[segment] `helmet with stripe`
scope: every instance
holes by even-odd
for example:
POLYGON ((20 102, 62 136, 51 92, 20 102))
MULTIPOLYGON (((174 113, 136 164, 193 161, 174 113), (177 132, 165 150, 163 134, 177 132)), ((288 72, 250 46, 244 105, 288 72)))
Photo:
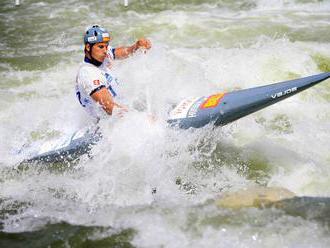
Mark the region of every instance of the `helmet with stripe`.
POLYGON ((88 28, 87 29, 84 36, 84 43, 87 44, 94 44, 102 42, 104 42, 108 43, 110 40, 110 34, 107 30, 103 28, 98 25, 94 25, 88 28))

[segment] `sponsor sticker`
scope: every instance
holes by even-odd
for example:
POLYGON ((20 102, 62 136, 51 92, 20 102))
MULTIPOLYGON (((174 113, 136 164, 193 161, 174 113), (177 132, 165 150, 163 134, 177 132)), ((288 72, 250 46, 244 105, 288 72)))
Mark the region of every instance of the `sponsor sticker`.
POLYGON ((292 87, 294 88, 290 88, 284 91, 275 93, 276 94, 272 94, 271 96, 273 99, 278 98, 284 96, 288 94, 290 94, 296 91, 297 91, 297 87, 292 87))
POLYGON ((110 34, 108 33, 104 33, 102 34, 103 42, 107 42, 110 41, 110 34))
POLYGON ((186 99, 180 102, 170 113, 170 119, 176 119, 187 118, 188 116, 188 112, 193 104, 200 98, 189 98, 191 99, 186 99))
POLYGON ((209 96, 201 106, 202 109, 209 108, 213 108, 217 106, 225 94, 226 93, 221 93, 217 94, 209 96))
POLYGON ((203 97, 201 98, 193 104, 191 108, 189 110, 187 117, 196 117, 197 115, 198 110, 200 106, 205 100, 207 98, 203 97))
POLYGON ((89 37, 87 38, 88 42, 92 42, 97 40, 97 37, 93 36, 91 37, 89 37))

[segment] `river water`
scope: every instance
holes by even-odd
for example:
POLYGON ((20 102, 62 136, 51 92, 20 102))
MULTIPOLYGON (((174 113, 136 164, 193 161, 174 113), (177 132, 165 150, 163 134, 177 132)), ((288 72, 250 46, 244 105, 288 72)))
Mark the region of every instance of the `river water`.
POLYGON ((300 94, 222 128, 205 127, 197 130, 180 131, 166 127, 166 115, 173 105, 186 97, 208 95, 219 92, 252 87, 310 75, 330 70, 330 1, 314 0, 192 0, 129 0, 126 8, 123 1, 108 1, 66 0, 50 1, 22 0, 20 6, 15 7, 14 1, 2 0, 0 6, 0 97, 0 247, 330 247, 330 212, 314 219, 298 213, 289 214, 279 209, 265 209, 251 208, 234 210, 217 207, 214 201, 224 194, 251 186, 284 187, 299 196, 330 197, 330 84, 329 80, 300 94), (96 23, 106 26, 113 35, 112 46, 130 45, 139 37, 149 37, 154 47, 146 53, 138 52, 131 58, 116 62, 113 69, 121 83, 125 102, 131 109, 137 108, 143 111, 131 111, 122 119, 111 119, 100 122, 105 138, 92 149, 92 159, 87 156, 72 164, 39 164, 20 167, 18 162, 27 157, 17 152, 24 146, 35 147, 48 141, 65 137, 78 129, 90 124, 90 120, 75 98, 74 85, 76 72, 83 57, 82 34, 87 26, 96 23), (147 111, 158 115, 158 122, 148 122, 147 111))

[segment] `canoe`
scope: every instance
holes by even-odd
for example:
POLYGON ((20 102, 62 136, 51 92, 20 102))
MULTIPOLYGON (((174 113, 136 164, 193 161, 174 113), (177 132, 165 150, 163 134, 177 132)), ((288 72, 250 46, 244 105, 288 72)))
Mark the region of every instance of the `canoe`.
MULTIPOLYGON (((180 129, 199 128, 209 124, 216 126, 222 126, 237 120, 243 117, 290 97, 321 82, 330 78, 330 72, 319 74, 302 78, 246 89, 229 92, 222 92, 206 96, 189 98, 182 101, 169 113, 169 118, 167 121, 170 127, 176 127, 180 129)), ((24 162, 48 162, 52 163, 57 162, 69 162, 78 158, 82 155, 88 153, 92 148, 103 136, 97 126, 78 131, 62 140, 44 144, 40 149, 29 156, 24 162)))

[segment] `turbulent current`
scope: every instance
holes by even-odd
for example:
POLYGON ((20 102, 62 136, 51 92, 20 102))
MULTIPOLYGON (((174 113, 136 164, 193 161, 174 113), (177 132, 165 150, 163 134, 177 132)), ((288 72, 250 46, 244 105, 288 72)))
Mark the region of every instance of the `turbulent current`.
POLYGON ((284 247, 330 247, 330 156, 330 80, 277 104, 221 128, 207 126, 200 129, 179 130, 167 127, 166 120, 169 110, 184 98, 200 96, 263 85, 330 71, 330 0, 312 0, 128 0, 128 6, 124 6, 124 1, 94 0, 65 0, 51 1, 21 0, 18 7, 13 0, 1 0, 0 8, 0 247, 284 247), (131 110, 122 118, 110 118, 99 122, 104 138, 92 149, 91 154, 71 163, 20 165, 21 161, 27 158, 24 148, 37 148, 48 142, 66 137, 79 129, 93 124, 76 98, 74 89, 76 73, 83 56, 83 33, 88 25, 98 23, 111 31, 113 47, 133 44, 138 38, 148 37, 154 45, 149 52, 140 51, 128 59, 116 61, 112 70, 121 83, 123 102, 131 110), (261 187, 279 187, 289 190, 301 199, 305 196, 322 199, 322 210, 317 203, 290 205, 289 210, 276 207, 225 208, 216 203, 226 194, 256 186, 261 187), (148 117, 152 112, 158 119, 152 123, 148 117))

